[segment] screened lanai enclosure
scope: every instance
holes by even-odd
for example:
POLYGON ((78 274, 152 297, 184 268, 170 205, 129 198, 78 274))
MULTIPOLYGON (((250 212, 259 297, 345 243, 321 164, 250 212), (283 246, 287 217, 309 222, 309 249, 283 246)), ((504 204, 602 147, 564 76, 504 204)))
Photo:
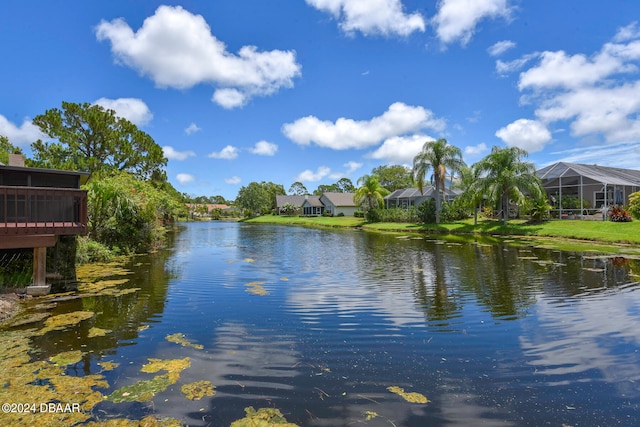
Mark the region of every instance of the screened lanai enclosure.
POLYGON ((640 171, 636 170, 581 164, 574 164, 563 162, 559 162, 536 171, 549 198, 550 203, 553 207, 552 215, 557 218, 603 219, 608 208, 614 205, 626 205, 630 194, 640 190, 640 171))

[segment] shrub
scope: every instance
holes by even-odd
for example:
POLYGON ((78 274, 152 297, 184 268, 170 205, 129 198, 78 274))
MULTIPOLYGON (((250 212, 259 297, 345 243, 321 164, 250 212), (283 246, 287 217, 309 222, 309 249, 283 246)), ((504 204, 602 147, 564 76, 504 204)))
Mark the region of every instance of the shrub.
POLYGON ((440 218, 442 222, 448 222, 460 220, 468 218, 473 215, 473 208, 467 206, 462 198, 458 197, 450 202, 444 202, 441 209, 440 218))
POLYGON ((337 214, 336 217, 343 217, 346 215, 342 212, 341 212, 337 214))
POLYGON ((325 211, 322 216, 325 217, 332 217, 334 216, 333 213, 325 211))
POLYGON ((86 237, 79 237, 77 240, 76 259, 76 263, 83 264, 97 262, 108 262, 114 259, 114 254, 108 247, 86 237))
POLYGON ((611 207, 608 212, 609 220, 613 222, 631 222, 632 220, 631 214, 621 205, 616 205, 611 207))
POLYGON ((640 192, 635 192, 629 195, 629 200, 628 211, 634 218, 639 219, 640 219, 640 192))
POLYGON ((421 204, 417 207, 417 211, 418 221, 424 223, 435 223, 436 218, 435 213, 436 209, 435 206, 435 202, 432 200, 427 200, 421 204))
POLYGON ((359 218, 364 218, 364 212, 362 210, 358 210, 354 212, 354 217, 359 218))
POLYGON ((88 217, 88 237, 109 247, 119 247, 124 253, 135 252, 145 252, 161 245, 166 231, 164 226, 175 222, 177 216, 184 208, 183 204, 164 190, 156 188, 149 182, 137 180, 131 174, 121 173, 114 176, 91 180, 85 187, 87 191, 88 217))

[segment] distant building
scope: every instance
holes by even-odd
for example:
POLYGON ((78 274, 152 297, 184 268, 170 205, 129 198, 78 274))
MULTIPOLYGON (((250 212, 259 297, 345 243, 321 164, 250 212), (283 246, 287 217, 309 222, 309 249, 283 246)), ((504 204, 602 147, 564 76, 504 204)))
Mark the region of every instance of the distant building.
MULTIPOLYGON (((399 189, 393 192, 384 198, 386 208, 402 208, 407 209, 412 206, 418 206, 427 200, 435 200, 436 196, 436 188, 432 185, 425 187, 422 192, 417 188, 411 188, 399 189)), ((445 196, 443 201, 451 201, 462 193, 460 190, 449 188, 445 188, 445 196)))

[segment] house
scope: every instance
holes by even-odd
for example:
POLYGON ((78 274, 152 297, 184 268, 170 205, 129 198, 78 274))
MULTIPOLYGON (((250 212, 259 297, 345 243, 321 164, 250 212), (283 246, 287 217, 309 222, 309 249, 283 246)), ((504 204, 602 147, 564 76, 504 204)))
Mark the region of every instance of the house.
POLYGON ((576 164, 564 162, 558 162, 536 171, 541 181, 543 186, 553 205, 560 210, 568 204, 561 201, 569 198, 578 199, 581 205, 576 207, 583 211, 587 208, 600 209, 617 204, 627 204, 629 195, 640 190, 640 171, 636 170, 608 167, 596 165, 576 164))
MULTIPOLYGON (((74 246, 76 241, 65 237, 87 234, 87 192, 79 187, 88 180, 89 173, 24 167, 24 158, 20 155, 9 155, 9 165, 0 165, 0 250, 12 250, 32 248, 34 252, 33 285, 27 288, 28 293, 36 294, 50 292, 45 282, 46 276, 46 259, 47 249, 61 244, 74 246)), ((57 252, 65 252, 54 258, 67 258, 58 263, 75 281, 75 249, 67 250, 57 252)))
POLYGON ((282 207, 287 204, 291 204, 298 207, 300 213, 304 215, 315 216, 322 215, 326 212, 335 216, 341 214, 348 216, 353 216, 358 207, 354 201, 354 193, 349 193, 327 192, 320 196, 306 195, 280 195, 276 196, 276 202, 278 215, 282 213, 282 207))
POLYGON ((277 213, 280 214, 282 213, 282 206, 289 204, 296 206, 302 213, 302 206, 305 200, 305 195, 276 195, 276 201, 277 213))
MULTIPOLYGON (((435 186, 431 185, 425 187, 422 192, 417 188, 411 188, 399 189, 393 192, 384 198, 386 208, 402 208, 407 209, 412 206, 418 206, 425 201, 430 199, 435 201, 436 195, 435 186)), ((445 201, 450 201, 461 194, 461 190, 454 189, 450 188, 445 188, 445 201)))
POLYGON ((341 214, 345 216, 353 216, 358 207, 354 201, 355 194, 353 193, 325 192, 320 197, 320 202, 324 205, 325 211, 334 215, 335 216, 341 214))

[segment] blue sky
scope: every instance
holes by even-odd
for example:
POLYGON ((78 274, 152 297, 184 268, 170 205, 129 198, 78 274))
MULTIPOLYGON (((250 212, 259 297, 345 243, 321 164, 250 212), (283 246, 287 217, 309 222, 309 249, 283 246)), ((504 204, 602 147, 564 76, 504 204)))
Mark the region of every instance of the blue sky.
POLYGON ((300 180, 310 190, 348 176, 353 182, 381 164, 409 164, 424 142, 442 137, 462 149, 468 165, 484 157, 493 146, 518 146, 530 151, 529 159, 539 167, 558 161, 640 168, 640 4, 637 0, 532 0, 293 0, 268 2, 260 0, 162 2, 123 0, 103 2, 0 1, 0 133, 27 151, 30 143, 43 137, 31 123, 33 117, 64 102, 97 103, 113 109, 151 135, 166 152, 168 178, 179 191, 197 195, 221 195, 232 200, 242 185, 263 180, 282 184, 286 188, 300 180))

